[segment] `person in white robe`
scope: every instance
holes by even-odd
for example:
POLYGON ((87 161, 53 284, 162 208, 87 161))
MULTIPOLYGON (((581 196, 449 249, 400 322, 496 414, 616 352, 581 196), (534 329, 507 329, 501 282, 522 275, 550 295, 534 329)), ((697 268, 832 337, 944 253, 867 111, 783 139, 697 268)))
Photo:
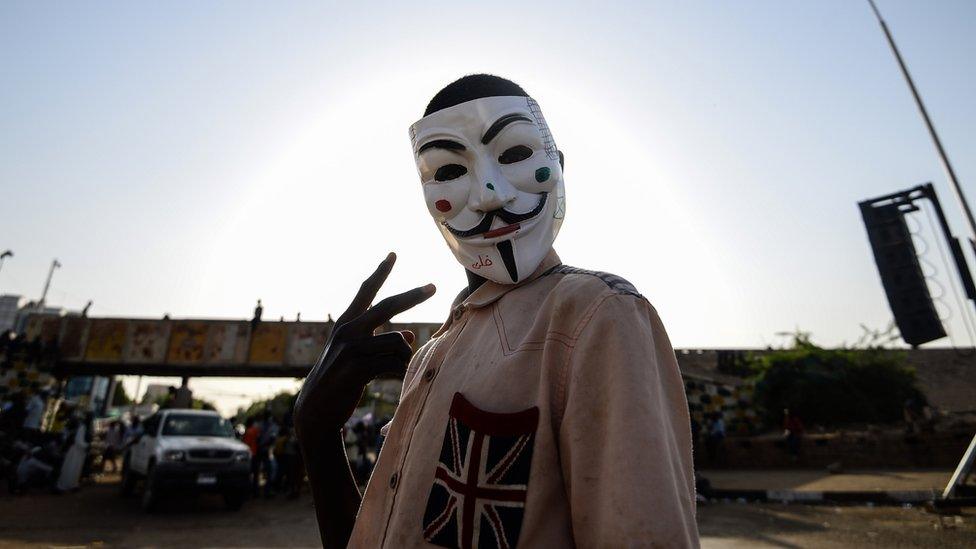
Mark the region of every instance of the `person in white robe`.
POLYGON ((78 489, 81 475, 87 456, 89 445, 87 439, 87 426, 86 422, 79 422, 72 445, 65 456, 56 486, 57 490, 62 491, 68 491, 78 489))

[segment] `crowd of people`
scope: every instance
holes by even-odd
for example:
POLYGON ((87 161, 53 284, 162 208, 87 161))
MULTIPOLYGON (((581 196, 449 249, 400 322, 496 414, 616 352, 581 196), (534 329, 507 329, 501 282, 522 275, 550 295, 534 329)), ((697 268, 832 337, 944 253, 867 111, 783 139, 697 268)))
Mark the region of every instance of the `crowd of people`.
POLYGON ((22 493, 32 489, 43 489, 59 493, 76 490, 93 472, 94 457, 90 451, 93 441, 94 419, 92 414, 69 404, 56 401, 57 406, 45 430, 41 429, 48 406, 48 391, 40 390, 28 397, 21 392, 12 395, 0 404, 0 477, 6 480, 10 493, 22 493))
POLYGON ((0 478, 6 480, 9 493, 20 494, 38 490, 62 493, 77 490, 96 475, 121 472, 120 461, 126 447, 134 442, 143 431, 139 416, 132 416, 130 421, 112 420, 100 430, 99 423, 91 412, 71 403, 51 397, 47 390, 39 390, 28 398, 21 393, 14 394, 0 403, 0 478), (45 415, 53 416, 45 422, 45 415))
POLYGON ((377 457, 382 446, 383 437, 381 433, 381 426, 388 423, 388 419, 380 421, 373 421, 371 414, 367 414, 362 418, 352 418, 343 430, 343 437, 345 442, 347 457, 357 483, 362 487, 366 484, 372 472, 377 457))
POLYGON ((137 416, 126 426, 118 420, 102 435, 99 421, 86 405, 65 400, 56 389, 60 386, 53 380, 45 381, 44 376, 32 375, 23 365, 39 365, 58 352, 54 345, 43 346, 38 341, 28 342, 23 333, 0 332, 0 371, 16 371, 18 383, 0 388, 0 481, 5 480, 10 493, 16 494, 39 490, 61 493, 76 490, 106 467, 118 472, 117 459, 127 441, 131 441, 140 428, 137 416))
MULTIPOLYGON (((694 415, 691 416, 691 431, 693 444, 696 453, 703 447, 705 459, 701 465, 708 467, 721 467, 725 465, 724 443, 727 435, 722 412, 711 412, 704 414, 704 424, 696 419, 694 415)), ((783 409, 783 430, 781 436, 791 460, 795 462, 799 460, 805 428, 804 423, 797 413, 791 413, 789 409, 783 409)))
MULTIPOLYGON (((35 383, 24 390, 0 394, 0 478, 7 481, 10 493, 21 494, 32 491, 65 492, 75 491, 98 475, 121 473, 121 462, 127 449, 143 432, 141 417, 130 411, 115 419, 97 419, 84 407, 68 402, 35 383)), ((305 479, 305 470, 302 455, 289 410, 277 416, 268 410, 243 419, 237 433, 251 451, 251 483, 253 496, 269 497, 282 493, 291 498, 298 497, 305 479)), ((360 485, 365 485, 371 473, 382 442, 380 427, 389 420, 374 421, 371 413, 349 421, 342 432, 350 465, 360 485)), ((0 335, 0 363, 9 368, 14 355, 27 362, 37 362, 46 351, 41 345, 26 342, 22 335, 7 332, 0 335)), ((186 384, 185 380, 180 388, 172 387, 166 400, 158 404, 164 407, 189 407, 177 397, 186 384)), ((184 400, 192 403, 187 390, 184 400)))
MULTIPOLYGON (((53 399, 47 391, 38 391, 27 398, 20 392, 3 401, 0 411, 0 478, 6 479, 11 494, 41 491, 59 493, 75 491, 98 475, 121 473, 121 463, 127 447, 135 442, 143 432, 142 421, 138 415, 108 420, 96 420, 92 414, 61 400, 53 399), (58 407, 52 418, 43 420, 52 407, 58 407)), ((305 467, 290 412, 277 417, 267 411, 244 419, 237 433, 251 451, 251 484, 253 496, 269 498, 281 493, 290 499, 299 497, 305 480, 305 467)), ((368 416, 350 422, 343 431, 350 466, 360 484, 366 484, 382 442, 379 425, 368 416)))
MULTIPOLYGON (((278 417, 269 411, 246 417, 241 432, 241 439, 251 450, 251 482, 252 496, 270 498, 283 493, 289 498, 297 498, 306 479, 304 462, 290 410, 278 417)), ((350 466, 359 484, 366 485, 382 445, 380 426, 388 421, 373 421, 371 413, 364 417, 352 419, 345 427, 342 433, 350 466)))
POLYGON ((725 422, 721 412, 712 412, 704 415, 704 425, 695 418, 694 414, 691 414, 691 432, 693 445, 697 453, 703 442, 708 464, 714 466, 720 465, 723 460, 723 446, 726 435, 725 422))
POLYGON ((284 415, 281 421, 268 411, 257 417, 249 417, 245 420, 242 441, 249 446, 251 454, 251 478, 252 494, 255 498, 260 495, 269 498, 278 493, 284 493, 289 498, 295 498, 299 496, 305 476, 305 469, 290 413, 284 415))

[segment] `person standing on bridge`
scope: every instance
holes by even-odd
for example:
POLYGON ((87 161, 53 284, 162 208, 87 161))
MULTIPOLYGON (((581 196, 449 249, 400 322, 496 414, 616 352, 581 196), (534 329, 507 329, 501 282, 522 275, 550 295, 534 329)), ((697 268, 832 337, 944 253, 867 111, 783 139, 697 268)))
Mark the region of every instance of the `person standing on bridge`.
POLYGON ((428 299, 436 291, 431 284, 370 304, 395 264, 392 252, 361 287, 348 309, 338 318, 321 358, 307 377, 296 405, 295 420, 305 456, 323 544, 330 547, 603 547, 636 546, 693 547, 698 545, 688 409, 674 351, 655 309, 630 283, 615 275, 565 266, 551 247, 565 215, 564 161, 537 103, 515 82, 489 75, 471 75, 450 84, 435 95, 422 118, 409 129, 427 208, 453 254, 465 269, 468 285, 456 298, 446 323, 413 355, 411 332, 373 333, 395 315, 428 299), (361 497, 346 460, 340 432, 372 378, 392 375, 405 376, 400 401, 365 494, 361 497))

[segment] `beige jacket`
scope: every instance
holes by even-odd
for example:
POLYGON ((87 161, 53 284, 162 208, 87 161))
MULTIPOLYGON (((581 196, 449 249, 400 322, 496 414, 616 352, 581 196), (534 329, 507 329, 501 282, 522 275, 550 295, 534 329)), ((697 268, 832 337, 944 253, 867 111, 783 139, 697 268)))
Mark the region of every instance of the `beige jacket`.
POLYGON ((689 418, 681 377, 667 334, 653 307, 625 279, 563 266, 552 251, 533 276, 517 286, 487 282, 453 308, 451 318, 413 358, 407 370, 402 397, 362 503, 349 546, 354 547, 670 547, 698 546, 689 418))

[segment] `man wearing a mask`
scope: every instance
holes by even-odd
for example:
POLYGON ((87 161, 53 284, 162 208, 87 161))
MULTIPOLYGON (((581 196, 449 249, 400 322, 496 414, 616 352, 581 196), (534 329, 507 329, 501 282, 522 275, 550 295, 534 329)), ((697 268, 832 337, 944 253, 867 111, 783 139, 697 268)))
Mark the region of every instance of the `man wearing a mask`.
POLYGON ((296 421, 310 477, 323 544, 332 547, 541 547, 698 546, 688 410, 674 352, 655 309, 628 281, 614 275, 564 266, 552 246, 565 214, 564 162, 537 102, 515 83, 492 75, 469 75, 447 86, 432 99, 423 117, 409 129, 427 208, 455 257, 465 269, 469 285, 456 298, 446 323, 413 355, 410 332, 374 335, 374 330, 394 316, 431 296, 432 284, 371 304, 396 259, 392 253, 382 262, 338 321, 323 356, 306 380, 296 407, 296 421), (340 431, 370 381, 379 375, 405 375, 401 399, 365 494, 361 498, 346 461, 340 431))

